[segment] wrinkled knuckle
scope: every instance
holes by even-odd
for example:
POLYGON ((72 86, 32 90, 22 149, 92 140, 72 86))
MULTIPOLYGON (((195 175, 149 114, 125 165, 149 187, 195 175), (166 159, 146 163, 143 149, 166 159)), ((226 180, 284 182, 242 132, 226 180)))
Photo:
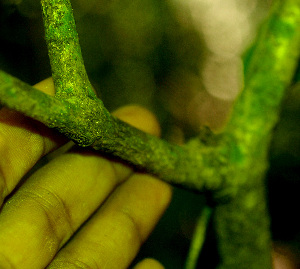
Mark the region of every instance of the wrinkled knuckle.
POLYGON ((125 222, 127 225, 129 232, 134 239, 138 246, 141 246, 143 243, 145 239, 141 228, 139 224, 133 216, 128 212, 125 209, 121 211, 121 212, 126 221, 125 222))
POLYGON ((41 187, 39 187, 33 191, 26 191, 27 199, 32 201, 41 209, 44 214, 46 221, 57 238, 61 239, 60 233, 57 227, 64 227, 67 233, 73 234, 76 230, 73 226, 72 218, 68 208, 64 201, 57 195, 53 192, 48 189, 41 187))

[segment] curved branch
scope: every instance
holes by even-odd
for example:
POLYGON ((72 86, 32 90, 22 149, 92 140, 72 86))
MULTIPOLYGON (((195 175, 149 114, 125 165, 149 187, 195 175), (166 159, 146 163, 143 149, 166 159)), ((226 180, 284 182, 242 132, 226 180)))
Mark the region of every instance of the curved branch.
POLYGON ((72 10, 71 4, 69 0, 41 0, 44 24, 45 35, 52 72, 54 82, 57 96, 62 99, 70 98, 74 96, 88 96, 91 98, 96 98, 86 72, 83 60, 77 32, 72 10))
MULTIPOLYGON (((63 100, 50 96, 11 76, 0 70, 0 83, 1 85, 0 96, 1 103, 26 115, 40 121, 49 127, 57 129, 80 146, 90 146, 95 149, 108 153, 123 160, 140 169, 151 173, 172 184, 198 191, 213 190, 223 189, 224 177, 220 168, 222 156, 220 152, 218 143, 204 141, 213 134, 210 133, 204 137, 202 142, 198 139, 184 146, 180 146, 171 144, 154 136, 149 135, 125 123, 111 115, 104 107, 101 100, 87 97, 83 99, 63 100), (203 150, 201 150, 201 142, 203 145, 203 150)), ((229 158, 222 158, 226 160, 229 158)))
POLYGON ((249 149, 257 147, 260 142, 261 137, 268 136, 271 132, 278 120, 281 103, 286 89, 289 85, 294 75, 297 66, 299 62, 300 50, 300 0, 275 0, 269 17, 262 27, 255 43, 246 56, 245 63, 245 88, 234 107, 231 119, 226 129, 235 135, 239 144, 244 146, 249 149))
POLYGON ((54 126, 60 126, 64 125, 64 122, 68 115, 68 111, 66 105, 63 101, 50 96, 38 90, 24 82, 12 76, 1 70, 0 71, 0 103, 10 108, 20 112, 37 120, 41 122, 50 127, 54 126))

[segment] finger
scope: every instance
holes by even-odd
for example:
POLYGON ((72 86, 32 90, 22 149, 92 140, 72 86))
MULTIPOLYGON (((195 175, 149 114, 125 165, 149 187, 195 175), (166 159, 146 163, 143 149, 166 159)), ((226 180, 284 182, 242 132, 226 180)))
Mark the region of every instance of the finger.
MULTIPOLYGON (((15 111, 10 110, 6 108, 2 108, 0 111, 0 190, 0 205, 1 205, 5 197, 12 191, 19 181, 36 163, 41 157, 63 144, 67 141, 63 136, 48 128, 42 124, 23 115, 15 111)), ((54 87, 52 79, 47 79, 35 85, 36 88, 49 94, 54 94, 54 87)))
POLYGON ((83 153, 69 152, 58 157, 38 171, 31 177, 27 180, 17 192, 4 206, 0 216, 0 264, 10 264, 16 268, 44 268, 54 256, 57 251, 69 238, 74 232, 94 211, 106 198, 116 185, 130 175, 131 169, 124 165, 119 163, 114 163, 100 157, 94 152, 83 150, 83 153))
POLYGON ((113 115, 124 121, 141 130, 148 133, 152 133, 151 134, 159 137, 161 132, 159 124, 155 116, 143 107, 136 105, 129 105, 124 107, 123 107, 114 112, 113 115))
POLYGON ((55 91, 54 82, 52 78, 53 77, 48 77, 50 78, 47 78, 34 85, 34 87, 45 93, 50 95, 53 96, 55 95, 55 91))
POLYGON ((151 258, 147 258, 143 260, 136 265, 133 269, 164 269, 164 266, 156 260, 155 260, 151 258))
POLYGON ((136 255, 141 245, 148 236, 169 204, 171 197, 171 193, 170 186, 163 182, 149 175, 141 174, 134 174, 116 190, 108 200, 75 236, 69 244, 61 250, 48 269, 57 268, 88 268, 92 269, 101 268, 119 269, 128 267, 136 255))
POLYGON ((131 172, 128 167, 124 167, 124 171, 117 173, 109 161, 98 156, 94 153, 86 151, 86 153, 72 152, 61 155, 40 169, 29 178, 22 186, 4 205, 0 217, 0 264, 5 262, 1 260, 1 256, 6 258, 13 268, 44 268, 50 261, 56 253, 85 220, 90 216, 120 182, 125 179, 131 172))

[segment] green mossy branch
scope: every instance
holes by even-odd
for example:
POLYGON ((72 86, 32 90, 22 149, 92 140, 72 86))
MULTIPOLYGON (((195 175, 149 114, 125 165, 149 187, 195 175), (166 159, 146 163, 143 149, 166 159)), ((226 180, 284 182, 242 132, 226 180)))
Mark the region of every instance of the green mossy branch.
POLYGON ((238 189, 235 198, 229 203, 216 206, 214 214, 214 220, 218 241, 218 247, 221 258, 219 269, 264 268, 272 268, 271 261, 271 244, 269 224, 264 177, 268 164, 268 151, 273 128, 278 120, 282 100, 286 89, 289 85, 294 75, 296 67, 299 63, 300 45, 300 0, 280 0, 274 2, 269 18, 263 27, 245 65, 245 88, 233 109, 232 116, 225 132, 233 136, 233 140, 236 144, 238 155, 234 162, 235 172, 231 180, 237 182, 238 189))
POLYGON ((235 104, 231 120, 227 128, 230 132, 234 132, 239 144, 243 145, 249 149, 257 146, 260 138, 270 134, 278 120, 281 103, 286 89, 289 85, 295 73, 295 69, 299 63, 300 47, 300 2, 297 0, 280 0, 274 1, 272 9, 268 19, 261 29, 258 38, 245 62, 245 88, 235 104), (245 125, 245 121, 251 123, 245 125))
POLYGON ((50 127, 53 126, 60 126, 64 125, 65 120, 69 114, 65 105, 63 101, 52 97, 36 89, 24 82, 12 76, 1 70, 0 71, 0 100, 2 104, 12 109, 16 110, 41 122, 50 127))
POLYGON ((64 99, 68 99, 74 96, 83 98, 87 96, 95 99, 96 97, 93 91, 86 72, 83 60, 77 32, 70 1, 66 0, 41 0, 45 33, 45 37, 48 49, 48 51, 57 97, 64 99))
POLYGON ((43 123, 51 128, 55 128, 77 144, 81 146, 88 146, 119 158, 131 164, 140 169, 156 175, 166 182, 186 188, 202 192, 209 190, 219 191, 225 193, 223 183, 225 177, 221 169, 216 168, 223 166, 219 160, 226 161, 227 157, 222 159, 215 139, 207 140, 213 133, 207 132, 201 139, 197 139, 197 148, 201 142, 204 151, 195 151, 196 144, 191 143, 183 147, 171 144, 154 136, 145 133, 125 123, 111 115, 103 106, 101 100, 88 98, 72 99, 62 99, 50 96, 0 70, 0 99, 3 104, 43 123))

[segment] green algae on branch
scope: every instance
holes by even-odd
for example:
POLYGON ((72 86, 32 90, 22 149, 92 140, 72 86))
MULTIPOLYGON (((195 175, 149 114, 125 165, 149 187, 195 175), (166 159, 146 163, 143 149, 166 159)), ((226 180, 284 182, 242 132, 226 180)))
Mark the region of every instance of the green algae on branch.
MULTIPOLYGON (((3 104, 43 123, 49 127, 56 129, 81 146, 90 146, 95 149, 108 153, 129 163, 138 168, 153 174, 165 181, 182 187, 198 191, 215 190, 213 191, 224 190, 223 181, 224 175, 219 172, 223 170, 217 168, 221 165, 218 161, 221 156, 219 153, 218 144, 214 144, 208 147, 207 141, 203 145, 203 151, 197 151, 193 144, 182 146, 174 145, 158 138, 145 133, 127 124, 112 116, 103 106, 102 102, 98 99, 86 98, 69 101, 69 99, 60 99, 48 95, 15 78, 0 70, 0 99, 3 104)), ((200 139, 197 143, 201 143, 200 139)))
POLYGON ((63 101, 50 96, 38 90, 24 82, 0 70, 0 103, 10 108, 20 112, 43 123, 49 127, 54 125, 58 127, 64 125, 64 121, 69 115, 67 108, 63 101))
POLYGON ((245 67, 245 88, 234 106, 231 119, 226 128, 226 132, 232 135, 241 157, 235 164, 236 171, 231 180, 239 182, 237 194, 229 203, 216 206, 214 216, 214 220, 218 241, 218 248, 222 261, 217 269, 238 269, 243 268, 252 269, 272 269, 270 253, 271 249, 270 226, 267 207, 264 177, 268 164, 268 151, 272 130, 277 122, 284 92, 289 85, 295 72, 296 67, 299 63, 300 45, 300 0, 295 0, 275 1, 270 16, 262 29, 245 67))
POLYGON ((254 147, 254 141, 259 144, 259 140, 263 136, 269 135, 278 119, 282 98, 294 75, 296 67, 299 63, 300 47, 300 0, 279 0, 274 1, 270 16, 261 29, 257 40, 245 61, 245 87, 241 95, 238 99, 233 109, 232 117, 226 129, 234 133, 239 142, 249 149, 254 147))
MULTIPOLYGON (((269 88, 265 87, 255 91, 252 86, 258 83, 251 84, 251 76, 247 80, 246 88, 236 105, 232 118, 224 135, 225 139, 218 139, 218 144, 214 146, 205 144, 200 138, 196 138, 183 147, 176 146, 143 133, 112 117, 92 91, 84 66, 70 2, 66 0, 42 0, 46 36, 55 84, 57 92, 55 98, 39 93, 30 86, 9 77, 2 72, 2 102, 8 106, 41 121, 50 127, 56 128, 78 144, 82 146, 91 146, 98 150, 107 152, 158 176, 162 179, 172 183, 202 191, 207 190, 214 191, 224 189, 224 193, 234 193, 237 187, 241 182, 234 182, 231 178, 233 168, 248 163, 246 159, 254 157, 246 154, 250 141, 261 140, 253 130, 261 117, 252 118, 248 116, 249 125, 244 118, 257 108, 256 102, 263 108, 263 99, 268 105, 268 98, 260 98, 269 88), (19 90, 18 94, 21 98, 9 98, 9 87, 19 90), (29 104, 34 103, 35 110, 29 109, 34 106, 29 104), (27 105, 24 101, 27 97, 29 101, 27 105), (24 87, 24 93, 20 91, 24 87)), ((260 69, 260 63, 257 59, 263 54, 274 56, 267 53, 272 47, 265 48, 263 44, 270 35, 276 40, 276 35, 267 28, 260 37, 259 44, 253 53, 251 64, 247 69, 256 78, 255 70, 267 77, 270 71, 274 77, 279 72, 278 76, 282 76, 281 72, 288 72, 291 77, 292 70, 272 69, 260 69)), ((283 43, 281 51, 288 51, 288 47, 296 48, 295 39, 283 43)), ((280 87, 285 88, 288 83, 287 78, 280 87)), ((295 65, 295 56, 290 61, 291 66, 295 65)), ((277 8, 276 14, 281 14, 281 9, 277 8)), ((269 124, 264 116, 265 124, 269 124)), ((278 114, 275 109, 275 117, 278 114)))
POLYGON ((215 160, 218 150, 211 148, 197 155, 190 146, 179 147, 143 133, 110 116, 100 100, 91 93, 91 86, 86 73, 83 61, 71 5, 69 0, 41 0, 42 5, 46 40, 52 69, 57 98, 66 100, 73 105, 77 104, 78 114, 76 118, 67 120, 73 125, 68 124, 68 128, 60 129, 71 139, 83 146, 89 146, 109 153, 151 173, 155 174, 165 181, 201 191, 211 186, 216 191, 220 186, 224 187, 223 183, 224 175, 219 173, 215 164, 220 164, 215 160), (208 175, 211 182, 205 182, 208 175))
MULTIPOLYGON (((78 144, 82 146, 91 146, 96 149, 110 153, 160 177, 168 182, 201 190, 215 190, 235 188, 241 183, 231 180, 232 168, 248 162, 247 158, 253 158, 245 153, 250 147, 249 141, 260 141, 259 132, 252 132, 258 126, 257 122, 264 120, 262 126, 269 125, 269 121, 257 107, 262 108, 265 100, 267 110, 269 101, 269 93, 266 98, 262 98, 264 91, 272 93, 273 87, 254 88, 258 85, 257 76, 282 77, 282 72, 287 72, 291 78, 292 69, 284 70, 279 68, 261 69, 261 64, 258 60, 262 54, 272 58, 275 66, 281 66, 275 63, 278 57, 273 59, 273 54, 267 53, 273 48, 269 45, 266 49, 263 44, 269 44, 268 38, 274 39, 276 44, 277 37, 273 27, 266 27, 253 53, 247 73, 253 74, 247 80, 246 88, 239 99, 233 112, 232 119, 225 133, 215 146, 205 144, 200 138, 196 138, 183 147, 176 146, 143 133, 111 116, 102 103, 93 93, 85 70, 70 2, 66 0, 42 0, 46 37, 56 90, 57 92, 55 98, 42 94, 28 85, 8 76, 5 72, 1 72, 2 86, 2 102, 8 106, 41 121, 50 127, 56 128, 78 144), (10 98, 10 93, 18 89, 19 98, 10 98), (252 117, 253 113, 261 113, 256 117, 252 117), (28 104, 22 101, 28 98, 28 104), (11 92, 7 89, 11 88, 11 92)), ((297 48, 298 44, 297 30, 295 27, 295 35, 288 35, 290 39, 281 43, 282 48, 276 49, 282 52, 288 52, 288 47, 297 48)), ((295 57, 289 58, 290 54, 284 55, 280 53, 281 60, 287 57, 291 66, 295 66, 295 57)), ((283 19, 286 5, 276 9, 274 14, 279 14, 283 19)), ((297 24, 294 18, 299 9, 299 3, 295 12, 290 12, 294 16, 288 18, 292 25, 297 24)), ((281 83, 280 92, 288 85, 288 78, 281 83)), ((274 109, 272 117, 277 117, 278 111, 274 109)), ((289 3, 296 3, 296 1, 290 0, 289 3)))
POLYGON ((45 35, 52 72, 57 98, 66 99, 76 96, 78 98, 85 97, 96 98, 86 72, 82 56, 81 49, 74 19, 71 5, 69 0, 41 0, 44 24, 45 35))

